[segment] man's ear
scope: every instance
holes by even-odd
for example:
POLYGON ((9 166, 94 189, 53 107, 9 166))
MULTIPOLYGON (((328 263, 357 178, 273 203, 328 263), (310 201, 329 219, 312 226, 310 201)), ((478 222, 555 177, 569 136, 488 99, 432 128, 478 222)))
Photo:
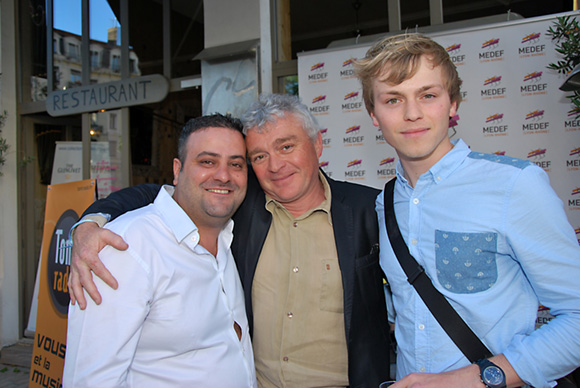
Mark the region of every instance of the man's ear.
POLYGON ((380 127, 378 120, 377 120, 375 115, 374 112, 371 111, 370 114, 370 116, 372 120, 373 125, 376 127, 380 127))
POLYGON ((322 135, 321 131, 318 131, 317 136, 317 137, 314 144, 318 159, 319 158, 320 158, 322 154, 323 150, 322 135))
POLYGON ((457 113, 457 102, 455 101, 451 103, 451 106, 449 116, 450 118, 454 117, 457 113))
POLYGON ((173 184, 174 186, 177 185, 178 181, 179 174, 181 170, 181 163, 179 159, 178 158, 174 158, 173 163, 173 171, 174 175, 173 184))

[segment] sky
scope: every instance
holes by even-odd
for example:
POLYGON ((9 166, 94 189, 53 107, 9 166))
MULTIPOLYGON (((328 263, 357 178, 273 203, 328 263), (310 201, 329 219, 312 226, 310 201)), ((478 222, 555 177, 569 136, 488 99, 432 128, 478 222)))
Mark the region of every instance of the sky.
MULTIPOLYGON (((108 4, 107 0, 89 0, 90 24, 90 38, 104 42, 107 42, 107 29, 116 26, 120 26, 108 4)), ((81 0, 53 0, 54 14, 54 28, 70 32, 76 34, 81 35, 82 31, 81 20, 81 0)))

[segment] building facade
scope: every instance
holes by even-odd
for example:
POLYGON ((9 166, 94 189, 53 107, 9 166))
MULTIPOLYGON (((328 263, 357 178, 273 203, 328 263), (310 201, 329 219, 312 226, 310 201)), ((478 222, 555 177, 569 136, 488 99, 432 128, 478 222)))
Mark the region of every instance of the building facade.
POLYGON ((238 115, 262 92, 297 92, 297 52, 326 48, 334 42, 421 26, 435 25, 516 11, 526 17, 569 11, 576 6, 569 0, 549 2, 516 0, 507 3, 490 0, 466 3, 461 0, 432 0, 401 2, 397 0, 361 0, 345 2, 322 2, 279 0, 80 0, 66 3, 58 0, 0 0, 0 67, 0 336, 0 347, 14 343, 26 335, 35 301, 34 288, 41 247, 47 185, 51 184, 55 153, 60 142, 76 142, 82 146, 82 177, 86 179, 100 172, 90 161, 93 143, 105 145, 110 171, 109 191, 139 183, 172 183, 172 166, 179 130, 189 118, 216 111, 238 115), (82 111, 62 109, 56 116, 51 109, 51 98, 66 92, 94 91, 103 85, 109 87, 145 77, 160 77, 168 84, 160 100, 143 100, 126 105, 117 98, 110 106, 99 100, 82 111), (62 15, 79 23, 80 30, 71 32, 56 23, 62 15), (115 20, 105 20, 95 7, 105 7, 115 20), (105 30, 105 38, 97 38, 91 29, 95 26, 105 30), (61 8, 73 3, 78 9, 61 8))

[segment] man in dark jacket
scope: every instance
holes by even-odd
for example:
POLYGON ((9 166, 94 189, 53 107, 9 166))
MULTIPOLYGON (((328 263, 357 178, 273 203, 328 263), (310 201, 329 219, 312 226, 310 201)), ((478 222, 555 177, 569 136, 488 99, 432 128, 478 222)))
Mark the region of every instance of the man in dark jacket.
MULTIPOLYGON (((249 175, 247 197, 234 217, 235 227, 232 248, 245 292, 248 319, 253 330, 253 341, 258 381, 260 387, 298 387, 317 386, 340 387, 375 387, 389 378, 388 328, 381 272, 378 262, 378 232, 374 201, 378 191, 368 187, 331 180, 318 169, 318 159, 322 152, 322 140, 315 120, 298 98, 292 96, 268 95, 260 98, 243 118, 249 159, 253 170, 249 175)), ((94 260, 96 247, 111 243, 124 247, 122 242, 100 230, 100 241, 88 243, 88 228, 94 228, 93 222, 80 225, 74 236, 73 261, 70 285, 73 301, 85 302, 80 286, 81 281, 93 299, 99 299, 98 293, 88 280, 89 266, 111 286, 116 284, 94 260), (88 265, 77 258, 82 256, 88 265)), ((112 194, 104 205, 93 205, 84 213, 102 213, 115 215, 128 209, 126 201, 141 207, 155 192, 155 187, 130 188, 134 194, 112 194), (144 202, 137 204, 131 196, 143 197, 144 202)))

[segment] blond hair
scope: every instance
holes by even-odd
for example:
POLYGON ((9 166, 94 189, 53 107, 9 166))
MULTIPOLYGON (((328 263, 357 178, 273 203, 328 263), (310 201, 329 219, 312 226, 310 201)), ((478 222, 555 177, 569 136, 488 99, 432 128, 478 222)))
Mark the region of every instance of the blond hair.
POLYGON ((456 69, 447 52, 443 47, 431 39, 420 34, 414 33, 406 33, 385 38, 373 45, 367 52, 365 57, 355 62, 355 72, 362 85, 364 102, 369 113, 374 111, 373 81, 376 79, 390 84, 397 85, 409 79, 415 75, 420 65, 420 59, 423 55, 427 56, 434 67, 441 66, 446 87, 452 103, 456 102, 458 107, 461 101, 460 86, 461 82, 456 69))

